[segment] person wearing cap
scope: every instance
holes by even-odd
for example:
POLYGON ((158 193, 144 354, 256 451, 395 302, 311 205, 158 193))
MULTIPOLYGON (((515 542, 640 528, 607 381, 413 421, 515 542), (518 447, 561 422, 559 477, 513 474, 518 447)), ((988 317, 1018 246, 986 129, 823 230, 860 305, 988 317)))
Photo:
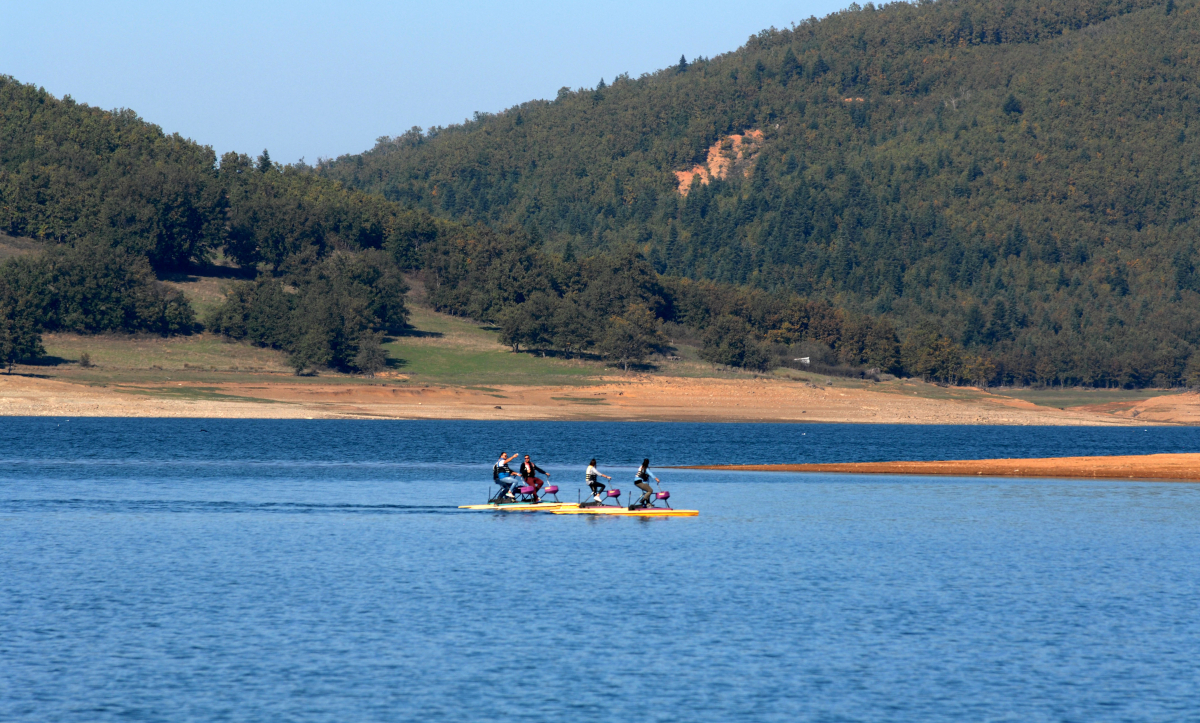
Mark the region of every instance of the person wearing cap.
POLYGON ((515 497, 512 492, 513 481, 516 476, 512 469, 509 467, 509 463, 518 457, 517 452, 510 456, 506 456, 505 452, 501 452, 499 459, 493 466, 493 481, 503 489, 499 495, 510 501, 515 501, 515 497))

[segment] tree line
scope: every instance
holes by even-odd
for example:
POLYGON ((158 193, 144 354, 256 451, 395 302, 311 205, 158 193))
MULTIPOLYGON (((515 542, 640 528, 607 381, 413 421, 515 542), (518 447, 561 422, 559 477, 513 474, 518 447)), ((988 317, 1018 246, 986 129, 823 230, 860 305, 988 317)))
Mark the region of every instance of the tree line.
POLYGON ((245 268, 265 268, 274 273, 289 273, 336 250, 382 249, 400 237, 420 239, 422 218, 379 196, 352 190, 308 172, 304 163, 282 165, 271 160, 267 150, 257 157, 228 152, 218 160, 211 148, 163 131, 128 110, 106 111, 51 96, 43 89, 0 75, 0 233, 68 245, 81 241, 125 249, 127 253, 145 257, 156 272, 185 269, 218 255, 245 268))
POLYGON ((697 339, 701 357, 717 365, 762 371, 781 365, 794 365, 802 352, 823 369, 847 372, 870 369, 880 373, 904 372, 896 330, 886 320, 846 311, 803 297, 657 274, 650 261, 632 245, 582 259, 545 253, 537 236, 519 231, 500 233, 483 228, 476 233, 446 233, 419 247, 420 267, 429 302, 437 309, 497 324, 501 340, 515 349, 554 351, 565 355, 594 354, 628 367, 669 350, 672 335, 697 339))
POLYGON ((181 293, 159 282, 145 257, 97 243, 81 243, 74 246, 54 247, 37 256, 10 259, 0 266, 0 363, 10 367, 14 362, 39 356, 44 353, 41 343, 41 331, 68 331, 82 333, 96 333, 116 331, 156 333, 166 335, 191 332, 195 322, 194 310, 181 293))
POLYGON ((234 283, 225 301, 213 309, 204 323, 209 330, 231 338, 289 352, 289 361, 298 374, 309 369, 333 368, 374 373, 382 370, 386 357, 381 345, 385 334, 401 332, 407 325, 408 312, 403 301, 407 286, 393 260, 380 251, 368 251, 356 254, 336 252, 284 278, 263 273, 257 280, 234 283))

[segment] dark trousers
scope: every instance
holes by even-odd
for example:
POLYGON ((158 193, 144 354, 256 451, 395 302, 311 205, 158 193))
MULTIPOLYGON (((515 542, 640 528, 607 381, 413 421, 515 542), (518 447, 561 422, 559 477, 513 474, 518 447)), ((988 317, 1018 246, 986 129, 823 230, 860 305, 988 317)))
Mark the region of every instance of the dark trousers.
POLYGON ((603 483, 599 483, 598 481, 588 482, 588 487, 592 490, 593 494, 599 496, 605 491, 606 487, 603 483))

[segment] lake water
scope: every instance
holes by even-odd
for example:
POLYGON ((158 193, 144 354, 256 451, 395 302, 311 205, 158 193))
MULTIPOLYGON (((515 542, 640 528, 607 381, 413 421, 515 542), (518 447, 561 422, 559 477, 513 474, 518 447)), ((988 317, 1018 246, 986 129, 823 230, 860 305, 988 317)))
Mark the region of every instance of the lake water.
POLYGON ((760 474, 657 470, 677 506, 701 510, 697 518, 627 519, 459 511, 490 491, 490 464, 501 450, 530 452, 573 500, 590 456, 624 488, 644 454, 658 464, 926 459, 1191 451, 1200 448, 1199 429, 334 421, 1 419, 0 438, 0 720, 9 721, 982 721, 1169 721, 1200 719, 1200 486, 1175 483, 760 474))

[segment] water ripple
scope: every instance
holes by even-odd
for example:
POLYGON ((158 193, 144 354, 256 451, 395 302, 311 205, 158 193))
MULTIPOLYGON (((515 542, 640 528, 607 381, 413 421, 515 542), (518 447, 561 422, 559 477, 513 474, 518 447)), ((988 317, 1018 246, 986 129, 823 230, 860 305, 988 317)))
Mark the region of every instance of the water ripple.
POLYGON ((0 453, 0 720, 24 722, 209 721, 714 721, 1169 721, 1194 719, 1200 680, 1200 562, 1200 486, 1167 483, 720 473, 659 469, 673 503, 702 511, 697 518, 652 520, 460 511, 494 489, 486 468, 499 450, 532 452, 572 500, 590 455, 626 489, 632 462, 820 461, 1190 450, 1200 442, 1197 430, 543 423, 5 419, 0 453))

